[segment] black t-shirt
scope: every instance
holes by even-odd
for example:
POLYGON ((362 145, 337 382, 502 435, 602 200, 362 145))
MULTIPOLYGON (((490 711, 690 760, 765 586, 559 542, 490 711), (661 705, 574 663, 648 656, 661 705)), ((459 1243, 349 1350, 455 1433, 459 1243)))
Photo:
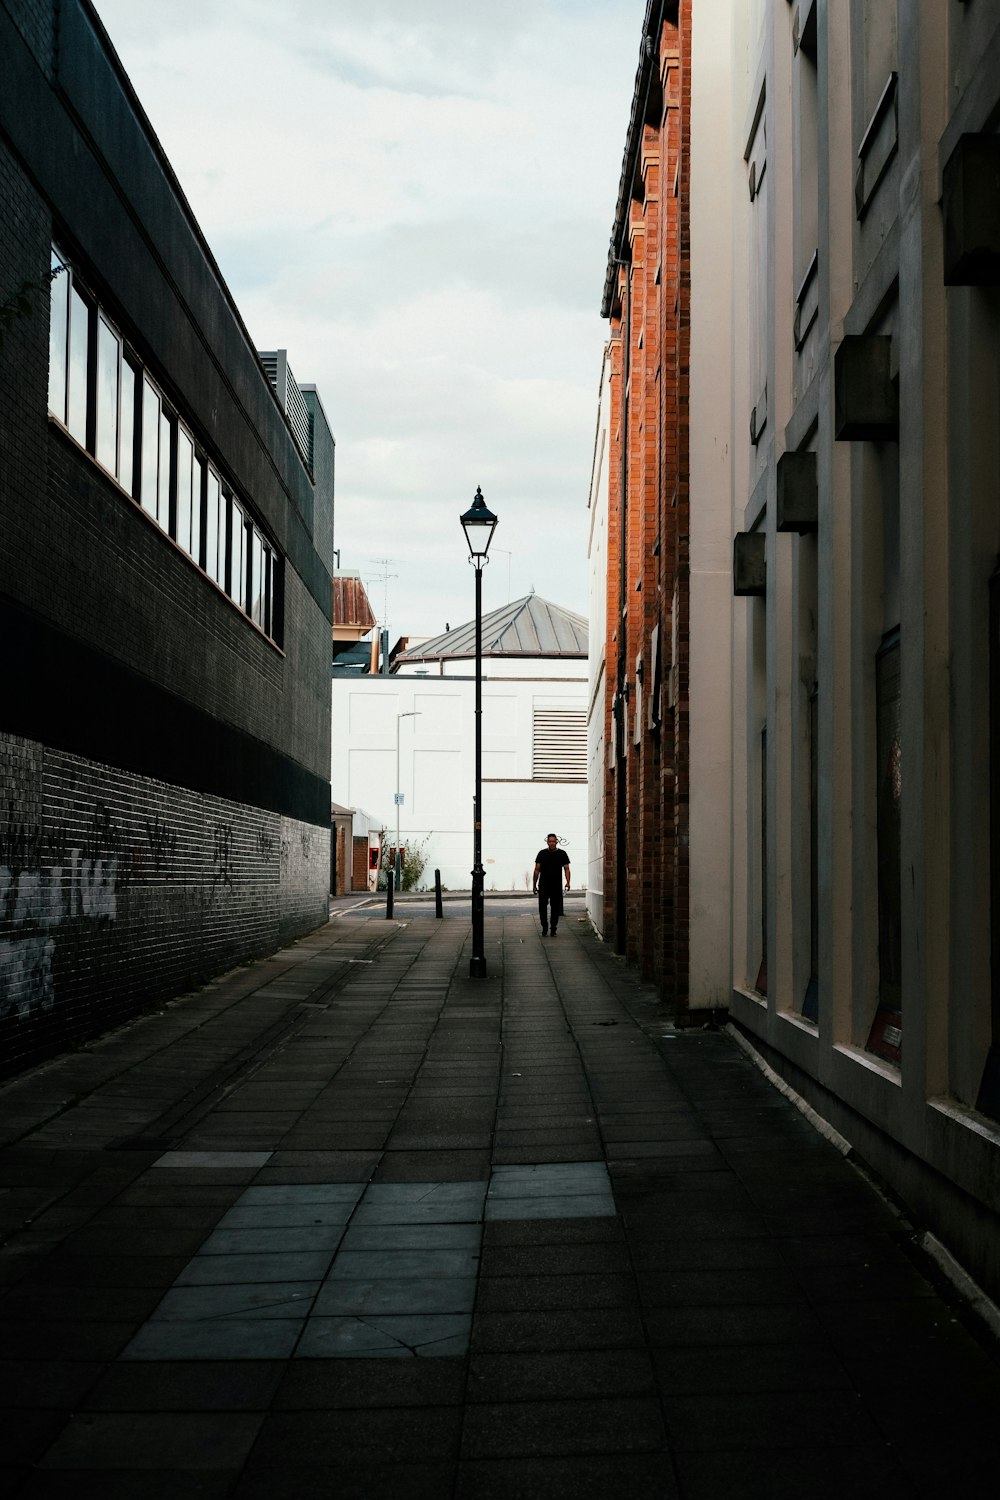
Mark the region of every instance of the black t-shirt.
POLYGON ((538 884, 540 890, 560 890, 563 872, 570 863, 569 857, 565 850, 557 847, 553 850, 547 846, 538 852, 535 863, 539 866, 539 875, 538 884))

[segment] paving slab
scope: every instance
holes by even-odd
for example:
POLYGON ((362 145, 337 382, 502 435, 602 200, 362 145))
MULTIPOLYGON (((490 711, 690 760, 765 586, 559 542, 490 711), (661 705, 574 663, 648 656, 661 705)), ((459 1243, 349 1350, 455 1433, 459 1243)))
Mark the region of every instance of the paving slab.
POLYGON ((254 1360, 287 1359, 293 1354, 305 1324, 305 1313, 301 1317, 241 1320, 234 1318, 210 1321, 149 1321, 142 1326, 121 1353, 122 1360, 194 1361, 250 1359, 254 1360))
POLYGON ((456 1500, 509 1500, 513 1497, 545 1496, 547 1500, 606 1500, 609 1495, 627 1495, 630 1500, 676 1500, 680 1494, 669 1455, 616 1454, 614 1458, 602 1458, 592 1455, 573 1457, 466 1460, 459 1467, 455 1494, 456 1500))
POLYGON ((20 1144, 0 1150, 0 1396, 11 1416, 0 1481, 16 1497, 266 1497, 434 1497, 663 1497, 696 1500, 991 1493, 1000 1464, 1000 1361, 919 1257, 916 1233, 762 1076, 725 1033, 674 1032, 653 992, 580 926, 544 943, 528 913, 488 921, 490 982, 469 980, 467 918, 341 916, 312 938, 96 1045, 0 1090, 0 1140, 16 1128, 20 1144), (255 1051, 256 1042, 295 1001, 315 1008, 279 1049, 255 1051))
POLYGON ((17 1500, 135 1500, 138 1495, 144 1500, 227 1500, 237 1471, 186 1470, 180 1469, 115 1469, 104 1467, 95 1469, 35 1470, 25 1477, 23 1487, 17 1491, 17 1500))
POLYGON ((72 1419, 41 1462, 46 1468, 155 1470, 163 1467, 164 1454, 169 1452, 173 1466, 183 1469, 233 1470, 244 1463, 262 1422, 262 1414, 226 1413, 194 1413, 134 1414, 86 1413, 72 1419))
POLYGON ((288 1365, 283 1360, 233 1361, 174 1361, 158 1363, 119 1362, 106 1370, 81 1404, 86 1410, 122 1412, 215 1411, 265 1411, 272 1404, 288 1365))
POLYGON ((472 1319, 470 1314, 452 1313, 415 1314, 368 1313, 364 1316, 310 1316, 296 1349, 297 1358, 439 1358, 463 1356, 468 1348, 472 1319))

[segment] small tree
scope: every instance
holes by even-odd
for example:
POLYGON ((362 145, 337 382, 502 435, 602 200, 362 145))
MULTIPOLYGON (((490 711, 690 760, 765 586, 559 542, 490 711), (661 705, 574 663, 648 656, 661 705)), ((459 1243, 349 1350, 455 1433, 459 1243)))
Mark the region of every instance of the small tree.
MULTIPOLYGON (((426 846, 430 833, 424 839, 416 843, 400 843, 403 854, 400 876, 400 890, 407 891, 422 889, 421 880, 427 863, 426 846)), ((378 890, 386 890, 394 869, 394 849, 386 842, 384 829, 382 833, 381 857, 378 879, 378 890)))

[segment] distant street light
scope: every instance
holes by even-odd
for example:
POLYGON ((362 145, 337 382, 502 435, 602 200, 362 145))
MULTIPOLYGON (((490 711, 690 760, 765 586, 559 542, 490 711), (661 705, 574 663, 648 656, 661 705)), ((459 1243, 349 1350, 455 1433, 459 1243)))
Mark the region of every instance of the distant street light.
POLYGON ((395 795, 396 817, 396 838, 394 858, 394 887, 397 892, 401 889, 400 819, 401 794, 400 789, 400 720, 404 717, 419 716, 420 711, 408 711, 396 713, 396 791, 395 795))
POLYGON ((487 554, 498 519, 486 506, 481 490, 478 486, 473 504, 461 517, 460 521, 469 547, 470 559, 475 569, 476 668, 475 673, 475 747, 473 829, 474 860, 472 874, 472 955, 470 961, 470 977, 486 977, 484 918, 484 868, 482 862, 481 816, 482 720, 482 570, 488 560, 487 554))

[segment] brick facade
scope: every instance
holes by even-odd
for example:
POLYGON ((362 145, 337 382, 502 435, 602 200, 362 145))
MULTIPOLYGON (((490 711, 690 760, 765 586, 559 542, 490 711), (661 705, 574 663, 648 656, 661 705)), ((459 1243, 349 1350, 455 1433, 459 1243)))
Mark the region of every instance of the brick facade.
POLYGON ((0 1070, 8 1072, 105 1029, 194 983, 275 947, 326 920, 330 872, 330 645, 332 534, 332 436, 318 425, 313 470, 303 461, 244 325, 88 0, 0 0, 0 199, 0 306, 18 313, 0 325, 0 628, 8 645, 0 701, 0 1070), (175 489, 161 525, 95 456, 98 307, 130 368, 146 374, 161 394, 174 480, 182 424, 198 456, 279 560, 272 595, 281 625, 265 633, 232 588, 221 587, 178 537, 175 489), (46 277, 55 244, 90 310, 87 437, 74 438, 48 405, 50 296, 46 277))
POLYGON ((603 308, 611 330, 611 456, 609 478, 606 743, 614 748, 605 770, 605 935, 648 977, 656 979, 680 1020, 686 1013, 688 990, 688 645, 689 605, 688 378, 690 315, 687 148, 690 92, 691 0, 675 5, 649 4, 646 19, 647 48, 638 73, 603 308))
POLYGON ((369 841, 367 836, 361 837, 355 836, 353 841, 352 883, 350 889, 355 892, 367 890, 369 877, 369 841))
POLYGON ((0 734, 1 779, 13 794, 0 816, 0 1033, 4 1040, 3 1072, 11 1072, 57 1049, 76 1044, 255 955, 271 951, 326 919, 328 843, 322 828, 271 812, 136 775, 14 737, 0 734))

